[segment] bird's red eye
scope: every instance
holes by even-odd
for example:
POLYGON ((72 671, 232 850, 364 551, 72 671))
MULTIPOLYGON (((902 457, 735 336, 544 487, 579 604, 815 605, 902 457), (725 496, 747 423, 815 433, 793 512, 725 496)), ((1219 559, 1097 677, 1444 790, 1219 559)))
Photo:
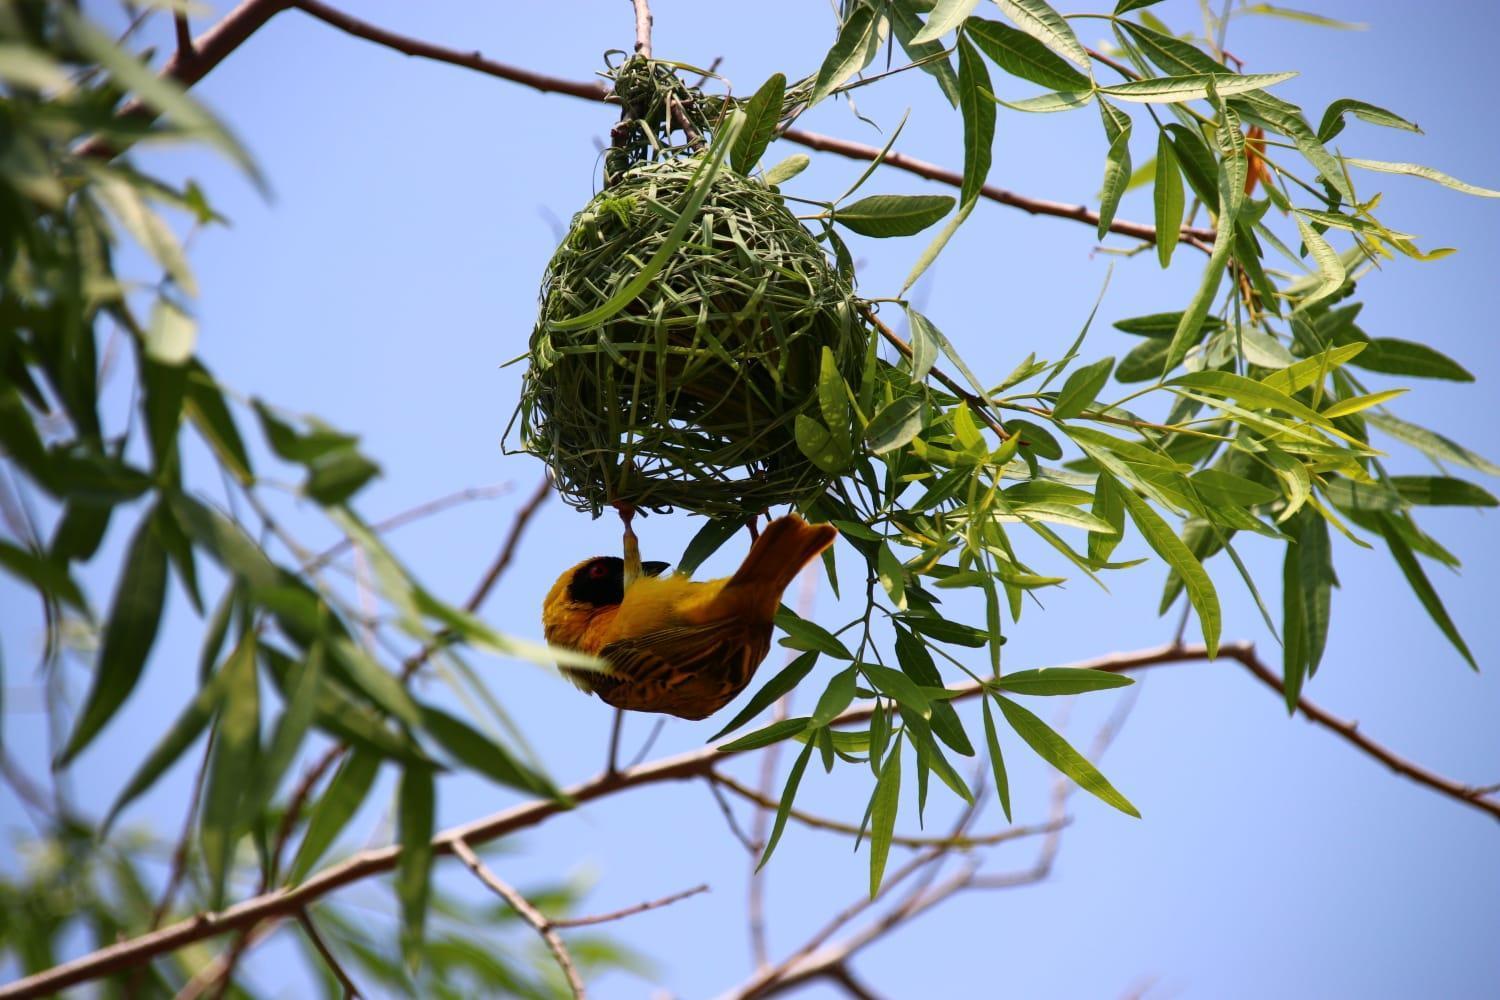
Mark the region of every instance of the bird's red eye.
POLYGON ((609 572, 607 565, 602 562, 593 564, 590 568, 589 573, 592 578, 601 579, 607 576, 609 572))

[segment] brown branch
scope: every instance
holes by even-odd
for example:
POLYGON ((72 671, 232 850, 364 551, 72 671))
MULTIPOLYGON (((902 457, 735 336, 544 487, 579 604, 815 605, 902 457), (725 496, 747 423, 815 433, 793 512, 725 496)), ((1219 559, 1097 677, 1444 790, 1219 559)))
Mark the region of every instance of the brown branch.
MULTIPOLYGON (((935 366, 930 369, 930 375, 959 397, 969 403, 975 414, 1003 440, 1008 440, 1011 435, 993 415, 991 401, 967 389, 944 371, 935 366)), ((913 357, 913 350, 907 341, 881 320, 869 306, 861 306, 861 315, 873 325, 885 340, 895 346, 902 355, 909 360, 913 357)))
POLYGON ((361 995, 357 987, 338 961, 317 930, 306 909, 298 912, 297 917, 300 925, 327 967, 343 988, 346 1000, 359 1000, 361 995))
POLYGON ((529 924, 539 933, 561 968, 574 998, 581 1000, 586 996, 586 991, 576 965, 550 922, 517 890, 502 880, 485 865, 462 838, 455 838, 451 845, 454 852, 481 881, 499 895, 529 924))
POLYGON ((195 53, 194 46, 187 14, 181 10, 174 14, 174 27, 177 57, 185 61, 193 59, 195 53))
MULTIPOLYGON (((471 613, 477 612, 510 564, 534 515, 551 494, 551 481, 549 476, 544 475, 532 495, 519 510, 508 534, 494 561, 465 603, 464 609, 471 613)), ((438 642, 426 645, 403 664, 401 678, 403 682, 407 681, 430 659, 443 637, 438 642)))
POLYGON ((625 918, 667 906, 698 894, 708 892, 710 887, 706 884, 700 885, 657 899, 644 902, 618 910, 596 915, 573 918, 553 919, 548 922, 550 927, 564 929, 595 925, 625 918))
MULTIPOLYGON (((202 913, 164 928, 118 942, 0 988, 0 1000, 49 995, 70 986, 120 972, 165 953, 275 918, 284 918, 339 888, 394 869, 400 854, 399 845, 364 850, 317 873, 295 887, 282 887, 244 900, 222 911, 202 913)), ((575 784, 558 799, 533 800, 437 834, 431 844, 436 855, 454 854, 454 842, 482 843, 537 825, 566 810, 640 786, 705 777, 719 762, 734 754, 710 746, 575 784)), ((1500 804, 1482 796, 1481 789, 1461 785, 1406 760, 1358 732, 1357 728, 1300 698, 1297 706, 1309 720, 1330 729, 1400 774, 1460 802, 1500 818, 1500 804)), ((1166 646, 1129 653, 1119 653, 1059 666, 1052 669, 1086 668, 1121 673, 1162 665, 1207 660, 1207 649, 1197 644, 1166 646)), ((1221 644, 1219 654, 1244 665, 1261 680, 1280 691, 1280 681, 1258 660, 1250 643, 1221 644)), ((844 727, 869 720, 873 709, 867 704, 851 708, 832 721, 844 727)), ((951 701, 975 697, 985 689, 973 682, 954 686, 951 701)))
POLYGON ((879 1000, 878 996, 854 977, 850 969, 844 964, 838 964, 828 970, 825 974, 826 978, 838 985, 850 996, 857 1000, 879 1000))
MULTIPOLYGON (((1051 822, 1037 825, 1013 826, 998 832, 976 836, 957 835, 948 837, 892 834, 891 844, 913 848, 942 848, 950 850, 965 850, 1048 833, 1059 827, 1058 823, 1051 822)), ((710 782, 720 785, 765 810, 775 811, 779 804, 775 799, 743 784, 715 769, 707 775, 710 782)), ((794 807, 788 811, 788 817, 811 828, 857 836, 862 832, 856 825, 809 813, 794 807)))
MULTIPOLYGON (((404 36, 353 17, 316 0, 247 0, 193 42, 195 55, 188 61, 175 56, 162 68, 162 75, 190 88, 281 9, 296 8, 344 32, 408 55, 455 65, 547 93, 556 93, 599 102, 609 98, 609 88, 596 81, 570 80, 487 59, 477 51, 465 52, 404 36)), ((1099 215, 1085 206, 1028 197, 987 183, 979 193, 985 199, 1032 214, 1068 219, 1097 227, 1099 215)), ((874 146, 797 129, 787 129, 780 138, 808 148, 868 162, 879 159, 881 150, 874 146)), ((887 153, 884 164, 955 188, 962 185, 961 173, 898 152, 887 153)), ((1115 219, 1108 231, 1148 242, 1156 242, 1155 226, 1115 219)), ((1206 252, 1205 242, 1214 240, 1213 230, 1183 226, 1177 239, 1206 252)), ((133 99, 122 110, 122 115, 149 121, 155 114, 150 108, 133 99)), ((113 155, 116 151, 101 140, 91 140, 78 150, 85 155, 113 155)))
POLYGON ((636 54, 646 59, 652 59, 652 36, 653 17, 651 13, 648 0, 631 0, 634 9, 635 29, 635 40, 634 50, 636 54))
POLYGON ((742 830, 731 805, 717 782, 709 781, 707 786, 727 824, 731 833, 750 856, 751 871, 751 887, 758 885, 753 870, 756 858, 760 850, 756 840, 742 830))

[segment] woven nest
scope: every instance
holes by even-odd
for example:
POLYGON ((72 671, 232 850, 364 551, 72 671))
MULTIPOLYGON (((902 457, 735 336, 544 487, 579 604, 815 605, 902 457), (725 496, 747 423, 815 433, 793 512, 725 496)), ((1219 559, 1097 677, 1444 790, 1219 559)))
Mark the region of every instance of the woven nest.
POLYGON ((654 278, 619 310, 589 326, 570 323, 611 301, 671 239, 671 231, 691 199, 702 155, 647 164, 629 170, 580 212, 547 268, 520 409, 523 448, 549 463, 561 494, 576 507, 596 514, 615 502, 655 511, 680 508, 707 515, 743 514, 809 499, 831 478, 808 461, 793 439, 797 414, 814 414, 822 350, 827 346, 846 381, 857 389, 869 334, 852 309, 853 290, 809 232, 791 215, 774 189, 724 169, 714 179, 686 233, 654 278))

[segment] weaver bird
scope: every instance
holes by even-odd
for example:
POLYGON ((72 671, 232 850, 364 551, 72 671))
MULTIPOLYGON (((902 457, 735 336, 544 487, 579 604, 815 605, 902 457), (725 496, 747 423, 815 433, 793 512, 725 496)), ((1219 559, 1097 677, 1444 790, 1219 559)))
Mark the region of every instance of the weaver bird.
POLYGON ((602 556, 583 561, 562 574, 546 596, 542 613, 547 642, 600 657, 610 666, 607 673, 562 668, 573 682, 616 708, 665 713, 692 720, 707 718, 743 690, 770 649, 772 625, 783 591, 806 564, 830 546, 838 534, 830 524, 811 525, 795 514, 772 521, 756 540, 734 576, 697 583, 680 574, 663 575, 667 563, 640 561, 638 543, 626 517, 625 558, 602 556))

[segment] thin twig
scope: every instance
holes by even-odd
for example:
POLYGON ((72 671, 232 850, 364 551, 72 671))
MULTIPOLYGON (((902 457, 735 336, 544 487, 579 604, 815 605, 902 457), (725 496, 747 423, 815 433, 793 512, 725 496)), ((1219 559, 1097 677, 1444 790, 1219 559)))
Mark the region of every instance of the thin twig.
POLYGON ((195 57, 194 46, 187 13, 179 10, 174 15, 174 27, 176 46, 176 58, 185 62, 195 57))
MULTIPOLYGON (((991 846, 1008 841, 1051 832, 1057 824, 1047 823, 1031 826, 1013 826, 994 833, 977 836, 929 836, 892 834, 891 844, 913 848, 944 848, 952 850, 965 850, 983 846, 991 846)), ((709 772, 709 782, 722 786, 765 810, 774 811, 779 806, 777 800, 762 794, 718 770, 709 772)), ((861 835, 861 829, 856 825, 809 813, 794 807, 788 811, 788 817, 808 827, 857 836, 861 835)))
MULTIPOLYGON (((377 535, 385 535, 408 524, 443 512, 453 507, 475 501, 493 499, 507 494, 512 488, 509 482, 485 487, 467 488, 424 503, 401 512, 371 526, 370 530, 377 535)), ((355 545, 353 539, 345 537, 317 555, 303 569, 310 572, 321 568, 355 545)))
POLYGON ((596 915, 573 918, 555 919, 549 922, 551 927, 561 929, 589 926, 621 919, 670 905, 695 895, 709 891, 709 886, 705 883, 661 898, 644 902, 618 910, 596 915))
MULTIPOLYGON (((717 782, 710 780, 706 784, 725 819, 732 834, 745 849, 750 856, 752 866, 761 848, 754 839, 743 831, 739 824, 732 807, 717 782)), ((752 886, 756 884, 752 873, 752 886)))
POLYGON ((358 1000, 361 995, 357 987, 338 961, 315 927, 306 909, 298 911, 298 921, 327 967, 343 988, 346 1000, 358 1000))
POLYGON ((148 928, 154 930, 160 926, 170 909, 186 868, 186 863, 192 842, 196 815, 204 787, 215 736, 213 732, 205 742, 203 758, 196 776, 180 834, 172 859, 168 877, 148 928))
POLYGON ((628 764, 626 768, 633 768, 642 762, 653 747, 664 727, 667 720, 666 716, 660 716, 655 721, 646 739, 640 748, 628 764))
POLYGON ((579 1000, 586 996, 586 991, 578 969, 552 924, 517 890, 502 880, 485 865, 462 838, 455 838, 451 844, 453 851, 480 880, 499 895, 529 924, 540 934, 562 970, 573 996, 579 1000))

